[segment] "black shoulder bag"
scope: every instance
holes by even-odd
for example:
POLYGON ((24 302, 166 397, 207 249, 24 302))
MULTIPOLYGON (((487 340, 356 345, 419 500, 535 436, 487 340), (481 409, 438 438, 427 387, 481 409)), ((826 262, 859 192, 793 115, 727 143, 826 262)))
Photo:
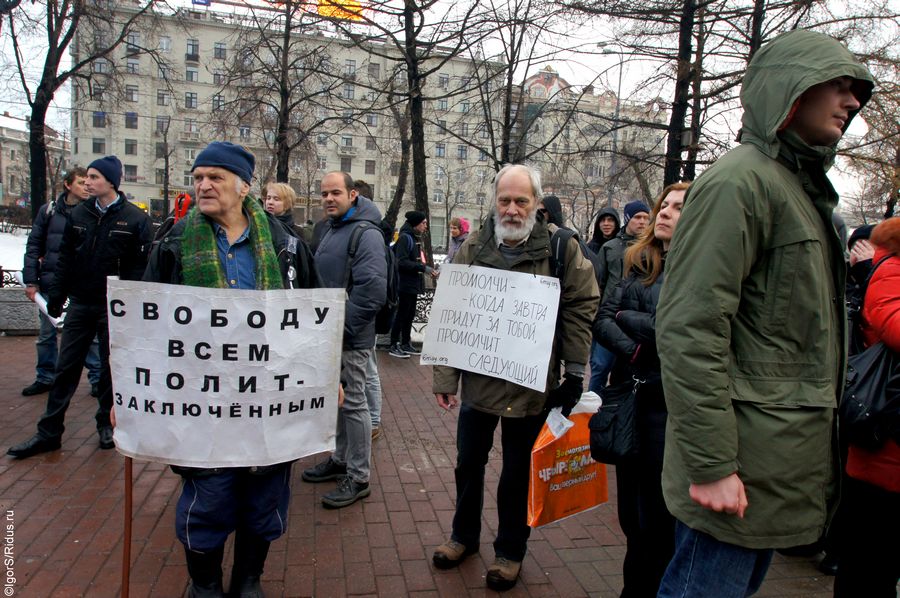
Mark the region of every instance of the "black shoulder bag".
POLYGON ((596 413, 592 415, 589 421, 589 442, 592 458, 598 462, 615 465, 629 460, 637 454, 639 440, 636 425, 636 404, 638 391, 644 381, 636 377, 632 377, 613 386, 609 386, 602 391, 602 404, 596 413))

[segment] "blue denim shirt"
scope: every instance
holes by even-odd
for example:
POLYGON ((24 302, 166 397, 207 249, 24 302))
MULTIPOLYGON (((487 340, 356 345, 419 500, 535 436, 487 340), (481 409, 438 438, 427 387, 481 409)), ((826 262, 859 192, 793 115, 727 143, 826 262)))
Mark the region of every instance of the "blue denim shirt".
POLYGON ((249 240, 249 226, 233 244, 229 245, 225 229, 218 224, 214 223, 218 253, 219 257, 229 288, 256 289, 255 274, 255 260, 251 244, 249 240))

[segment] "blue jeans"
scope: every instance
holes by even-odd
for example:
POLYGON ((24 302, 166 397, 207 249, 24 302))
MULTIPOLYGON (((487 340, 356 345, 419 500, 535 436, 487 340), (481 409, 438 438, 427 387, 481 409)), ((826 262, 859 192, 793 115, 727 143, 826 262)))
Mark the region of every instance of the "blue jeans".
POLYGON ((660 584, 658 598, 743 598, 753 595, 762 584, 772 559, 773 549, 750 549, 722 542, 705 533, 692 529, 677 520, 675 553, 660 584))
POLYGON ((527 524, 527 509, 531 462, 531 451, 545 419, 545 414, 521 417, 502 417, 482 412, 464 403, 460 409, 457 432, 457 465, 455 471, 457 498, 451 538, 470 549, 479 546, 484 495, 485 470, 494 439, 494 432, 499 421, 501 425, 502 466, 497 492, 498 531, 494 546, 496 556, 521 562, 524 558, 531 529, 527 524))
MULTIPOLYGON (((57 329, 43 312, 39 311, 39 318, 40 326, 38 339, 36 343, 37 355, 36 375, 35 380, 46 384, 52 384, 56 377, 56 368, 58 356, 57 329)), ((99 354, 98 338, 95 336, 94 340, 86 357, 84 364, 88 371, 88 377, 91 384, 98 384, 101 373, 101 364, 99 354)))
POLYGON ((611 370, 615 362, 615 355, 604 347, 595 341, 592 340, 590 358, 590 371, 589 390, 600 395, 602 390, 606 385, 611 370))
POLYGON ((377 353, 373 347, 366 368, 366 372, 365 391, 372 427, 380 427, 381 423, 382 391, 381 383, 377 366, 377 353))
POLYGON ((344 384, 344 402, 338 413, 335 450, 333 456, 335 462, 346 465, 349 478, 358 483, 368 483, 370 473, 371 441, 371 418, 369 413, 365 387, 366 379, 366 369, 372 349, 343 350, 341 360, 341 379, 344 384))

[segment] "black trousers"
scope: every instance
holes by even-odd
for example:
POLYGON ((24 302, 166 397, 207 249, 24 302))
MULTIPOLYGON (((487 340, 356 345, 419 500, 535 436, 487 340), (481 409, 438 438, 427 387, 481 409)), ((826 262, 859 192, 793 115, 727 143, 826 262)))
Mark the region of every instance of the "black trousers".
POLYGON ((852 598, 864 596, 868 598, 893 598, 897 596, 896 587, 900 577, 900 493, 895 493, 856 479, 845 477, 845 484, 842 491, 841 506, 845 520, 839 531, 842 538, 840 558, 834 589, 834 598, 852 598))
POLYGON ((528 495, 532 448, 546 417, 542 414, 517 418, 492 415, 463 404, 459 413, 457 439, 458 458, 455 472, 457 491, 456 511, 452 523, 452 539, 469 547, 479 546, 484 495, 485 469, 493 442, 495 429, 499 420, 501 427, 502 467, 497 491, 498 531, 494 546, 496 556, 519 562, 523 560, 531 530, 527 523, 528 495))
POLYGON ((113 402, 109 356, 109 338, 107 308, 105 304, 93 305, 79 304, 71 300, 64 323, 56 370, 57 374, 55 384, 49 393, 46 410, 37 425, 38 435, 43 438, 60 438, 65 430, 64 418, 72 397, 76 391, 80 380, 85 360, 95 336, 98 337, 101 368, 101 374, 98 384, 99 395, 98 400, 99 405, 95 416, 98 429, 110 426, 110 413, 113 402))
POLYGON ((399 292, 397 310, 391 332, 391 344, 409 344, 411 341, 411 333, 412 325, 415 315, 418 294, 414 293, 399 292))

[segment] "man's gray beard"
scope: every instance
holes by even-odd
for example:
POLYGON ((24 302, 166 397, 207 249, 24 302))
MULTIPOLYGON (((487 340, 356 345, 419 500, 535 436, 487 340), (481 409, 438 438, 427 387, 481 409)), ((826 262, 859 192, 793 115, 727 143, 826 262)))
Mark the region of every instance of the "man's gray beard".
POLYGON ((516 243, 521 241, 529 236, 536 222, 537 209, 533 209, 521 227, 515 227, 501 223, 501 217, 495 213, 495 224, 494 229, 495 237, 501 242, 512 243, 516 243))

